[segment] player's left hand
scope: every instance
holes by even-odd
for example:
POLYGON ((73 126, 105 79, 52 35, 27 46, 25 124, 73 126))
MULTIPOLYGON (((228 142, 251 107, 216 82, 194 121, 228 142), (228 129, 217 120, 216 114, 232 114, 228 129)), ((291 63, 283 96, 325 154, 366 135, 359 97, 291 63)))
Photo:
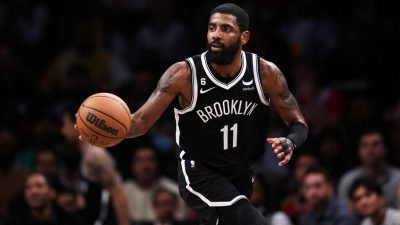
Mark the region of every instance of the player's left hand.
POLYGON ((283 137, 278 137, 280 138, 267 138, 266 142, 270 143, 274 151, 274 152, 279 159, 283 159, 279 162, 278 166, 283 166, 289 162, 292 157, 293 153, 292 145, 290 145, 289 141, 287 138, 283 137))

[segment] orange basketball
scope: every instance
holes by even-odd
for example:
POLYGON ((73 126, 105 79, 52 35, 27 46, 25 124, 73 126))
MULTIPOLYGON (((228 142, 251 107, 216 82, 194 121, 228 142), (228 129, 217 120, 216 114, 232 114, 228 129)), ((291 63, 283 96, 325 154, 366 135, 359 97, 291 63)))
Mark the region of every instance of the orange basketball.
POLYGON ((83 140, 89 142, 93 145, 101 147, 111 147, 121 142, 129 131, 131 122, 130 118, 131 114, 128 105, 119 97, 110 93, 97 93, 90 96, 81 104, 76 117, 76 122, 78 130, 83 140))

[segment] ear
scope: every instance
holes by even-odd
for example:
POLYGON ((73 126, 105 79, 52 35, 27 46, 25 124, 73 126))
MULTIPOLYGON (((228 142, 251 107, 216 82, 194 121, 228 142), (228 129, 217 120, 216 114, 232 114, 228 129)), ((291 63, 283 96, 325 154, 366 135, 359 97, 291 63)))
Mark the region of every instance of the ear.
POLYGON ((250 36, 250 31, 245 31, 241 33, 240 40, 242 46, 246 44, 249 40, 250 36))

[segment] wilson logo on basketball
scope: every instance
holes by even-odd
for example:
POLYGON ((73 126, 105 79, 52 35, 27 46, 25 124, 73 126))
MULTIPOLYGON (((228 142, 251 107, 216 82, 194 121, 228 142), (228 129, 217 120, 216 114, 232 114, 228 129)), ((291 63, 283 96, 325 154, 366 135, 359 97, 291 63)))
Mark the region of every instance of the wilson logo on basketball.
POLYGON ((86 119, 89 123, 93 124, 100 129, 101 129, 112 135, 117 136, 118 132, 118 129, 116 129, 110 126, 107 126, 105 120, 99 118, 95 115, 92 113, 88 112, 86 119))

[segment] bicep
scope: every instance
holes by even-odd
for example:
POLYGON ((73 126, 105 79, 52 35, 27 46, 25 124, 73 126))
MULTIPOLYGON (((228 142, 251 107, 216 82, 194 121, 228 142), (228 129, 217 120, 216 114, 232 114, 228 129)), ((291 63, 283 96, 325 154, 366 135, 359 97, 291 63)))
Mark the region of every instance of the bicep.
POLYGON ((292 123, 296 121, 301 122, 305 122, 297 102, 295 98, 289 89, 287 82, 283 74, 276 66, 272 64, 273 65, 263 65, 264 69, 262 71, 262 83, 264 91, 269 95, 272 104, 275 109, 284 121, 288 124, 292 123))
POLYGON ((181 94, 182 90, 186 84, 185 75, 188 72, 185 68, 185 64, 177 63, 167 69, 160 79, 155 89, 151 95, 148 99, 136 112, 132 114, 132 128, 133 130, 132 135, 144 133, 158 120, 168 107, 179 94, 181 94))

